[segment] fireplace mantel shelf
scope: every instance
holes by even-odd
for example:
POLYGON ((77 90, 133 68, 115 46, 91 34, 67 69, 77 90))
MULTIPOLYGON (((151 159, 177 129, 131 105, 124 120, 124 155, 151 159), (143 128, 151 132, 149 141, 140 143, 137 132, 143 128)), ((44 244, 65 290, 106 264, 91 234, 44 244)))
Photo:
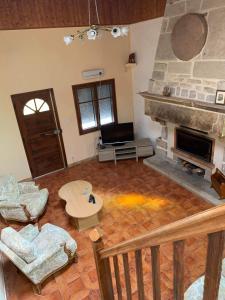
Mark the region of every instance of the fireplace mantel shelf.
POLYGON ((185 99, 174 97, 167 97, 147 92, 141 92, 140 94, 145 100, 145 114, 151 117, 155 121, 162 123, 167 123, 167 122, 182 126, 188 127, 197 130, 211 134, 220 138, 225 138, 225 106, 208 103, 204 102, 185 99))
POLYGON ((156 94, 150 93, 146 91, 147 92, 140 92, 139 94, 146 99, 154 101, 158 101, 158 102, 171 104, 185 106, 185 107, 198 108, 204 110, 225 114, 225 106, 221 105, 218 105, 206 102, 198 101, 183 98, 173 97, 175 96, 168 97, 156 94))

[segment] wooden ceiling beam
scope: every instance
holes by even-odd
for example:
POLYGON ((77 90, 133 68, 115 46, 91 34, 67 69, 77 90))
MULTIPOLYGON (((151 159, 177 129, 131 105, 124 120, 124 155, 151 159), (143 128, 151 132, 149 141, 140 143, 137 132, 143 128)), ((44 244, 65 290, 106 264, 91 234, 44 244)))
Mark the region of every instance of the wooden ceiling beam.
MULTIPOLYGON (((82 0, 0 0, 0 30, 24 29, 39 28, 73 27, 88 26, 88 1, 82 0)), ((163 16, 165 7, 166 0, 97 0, 99 11, 100 23, 103 25, 108 25, 117 24, 121 25, 134 23, 163 16)), ((94 0, 91 1, 92 12, 91 21, 92 25, 97 23, 95 12, 94 0)))

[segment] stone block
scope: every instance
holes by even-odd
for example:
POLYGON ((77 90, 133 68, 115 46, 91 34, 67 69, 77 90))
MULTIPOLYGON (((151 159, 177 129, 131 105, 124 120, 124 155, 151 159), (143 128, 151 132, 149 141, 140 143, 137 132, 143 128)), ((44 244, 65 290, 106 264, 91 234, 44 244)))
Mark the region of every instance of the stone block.
POLYGON ((150 93, 153 92, 153 89, 155 81, 152 79, 150 79, 149 82, 148 86, 148 90, 150 93))
POLYGON ((151 92, 158 94, 162 94, 163 92, 163 90, 166 85, 166 84, 165 82, 155 81, 153 87, 153 91, 151 92))
POLYGON ((164 80, 165 76, 165 73, 161 71, 153 71, 153 72, 152 76, 153 80, 164 80))
POLYGON ((187 75, 183 74, 181 75, 177 75, 177 80, 180 82, 186 82, 191 76, 192 75, 187 75))
POLYGON ((225 90, 225 81, 219 81, 217 84, 217 89, 220 90, 225 90))
POLYGON ((193 76, 196 77, 202 78, 219 79, 225 79, 225 61, 196 61, 194 65, 193 76))
POLYGON ((159 148, 167 149, 167 142, 161 138, 157 138, 156 141, 156 147, 161 147, 159 148))
POLYGON ((214 95, 207 95, 206 97, 206 101, 211 103, 215 103, 215 100, 216 96, 214 95))
POLYGON ((166 18, 164 18, 162 23, 161 32, 164 33, 167 31, 168 21, 168 19, 166 18))
POLYGON ((166 71, 167 69, 167 64, 165 63, 155 63, 154 68, 155 71, 166 71))
POLYGON ((171 96, 175 96, 176 94, 176 88, 175 87, 171 87, 171 96))
POLYGON ((189 92, 189 98, 191 99, 195 99, 197 95, 196 91, 192 90, 189 92))
POLYGON ((199 11, 201 6, 201 0, 187 0, 186 3, 186 7, 187 11, 185 12, 190 13, 191 13, 195 12, 194 13, 199 11))
POLYGON ((161 158, 164 158, 164 160, 167 156, 167 150, 162 149, 160 148, 156 148, 155 151, 156 155, 161 158))
POLYGON ((173 30, 174 26, 180 18, 180 16, 176 16, 178 17, 173 17, 169 19, 168 25, 167 28, 167 32, 170 32, 170 34, 173 30))
POLYGON ((176 60, 175 54, 174 53, 172 49, 171 40, 171 34, 167 33, 165 34, 161 34, 159 40, 158 46, 156 54, 156 60, 176 60))
POLYGON ((191 70, 192 64, 191 62, 169 62, 168 65, 168 72, 170 73, 187 74, 191 74, 191 70))
POLYGON ((202 9, 203 10, 208 10, 208 9, 220 7, 225 6, 225 1, 223 0, 203 0, 202 9))
POLYGON ((205 99, 205 94, 201 93, 197 93, 197 99, 201 101, 204 101, 205 99))
POLYGON ((182 89, 181 92, 181 97, 184 98, 188 98, 188 90, 186 89, 182 89))
POLYGON ((175 89, 178 85, 179 87, 179 83, 177 82, 175 82, 169 81, 168 84, 169 87, 175 87, 175 89))
POLYGON ((217 87, 217 83, 213 81, 205 80, 204 79, 202 83, 204 86, 208 86, 216 89, 217 87))
POLYGON ((192 87, 192 85, 185 83, 181 83, 180 86, 182 88, 191 89, 192 87))
POLYGON ((178 87, 176 89, 176 96, 179 97, 180 95, 181 89, 182 88, 178 87))
POLYGON ((165 140, 167 140, 168 136, 168 130, 167 126, 162 126, 161 133, 161 138, 165 140))
POLYGON ((203 59, 225 59, 225 41, 224 37, 225 27, 225 7, 219 9, 213 10, 209 12, 208 19, 209 31, 206 45, 203 51, 203 59))
POLYGON ((195 89, 198 91, 202 91, 203 89, 201 85, 197 85, 199 86, 195 86, 195 89))
POLYGON ((166 5, 165 14, 165 16, 169 16, 168 17, 181 15, 185 13, 185 1, 179 1, 177 2, 173 3, 175 4, 170 4, 170 3, 166 5))
POLYGON ((201 80, 197 79, 188 79, 187 82, 191 84, 200 84, 203 82, 201 80))
POLYGON ((204 92, 211 94, 216 94, 216 89, 214 89, 210 87, 204 87, 204 92))

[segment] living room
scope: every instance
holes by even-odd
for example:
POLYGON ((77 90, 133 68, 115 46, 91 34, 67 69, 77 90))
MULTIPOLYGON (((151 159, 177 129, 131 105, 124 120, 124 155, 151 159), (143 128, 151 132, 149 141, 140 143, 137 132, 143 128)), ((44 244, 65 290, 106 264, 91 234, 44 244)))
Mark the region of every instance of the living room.
POLYGON ((0 66, 1 91, 0 130, 1 141, 0 194, 1 233, 0 248, 0 299, 74 299, 78 300, 99 299, 197 299, 224 299, 225 279, 225 265, 223 261, 225 197, 225 74, 224 70, 225 56, 225 2, 220 0, 140 0, 130 1, 126 0, 12 1, 2 0, 0 6, 0 66))

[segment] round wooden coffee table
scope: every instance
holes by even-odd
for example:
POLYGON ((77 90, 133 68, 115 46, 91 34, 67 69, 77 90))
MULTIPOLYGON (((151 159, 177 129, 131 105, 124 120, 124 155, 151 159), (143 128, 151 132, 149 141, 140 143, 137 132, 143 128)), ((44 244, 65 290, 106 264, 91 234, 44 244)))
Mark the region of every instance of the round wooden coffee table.
POLYGON ((80 231, 95 226, 99 223, 98 214, 101 209, 103 205, 102 199, 92 192, 92 186, 89 182, 81 180, 76 180, 78 181, 73 181, 66 184, 61 187, 58 194, 60 198, 66 201, 66 205, 65 209, 67 213, 73 220, 77 229, 80 231), (95 203, 89 203, 89 197, 91 193, 95 199, 95 203))

